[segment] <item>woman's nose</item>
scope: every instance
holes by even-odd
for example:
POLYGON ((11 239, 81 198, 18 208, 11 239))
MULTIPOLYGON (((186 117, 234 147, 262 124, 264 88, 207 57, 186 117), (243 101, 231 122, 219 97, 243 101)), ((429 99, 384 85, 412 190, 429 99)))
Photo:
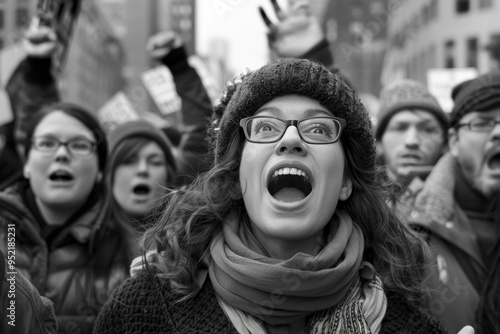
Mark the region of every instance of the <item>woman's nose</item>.
POLYGON ((148 171, 148 161, 147 163, 146 159, 140 159, 138 162, 137 169, 137 173, 140 175, 147 175, 148 171))
POLYGON ((276 147, 276 154, 296 154, 303 155, 307 154, 307 149, 299 134, 297 127, 293 126, 289 126, 285 131, 283 136, 278 143, 276 147))
POLYGON ((71 154, 67 146, 63 144, 62 144, 57 148, 56 153, 56 161, 69 161, 71 154))

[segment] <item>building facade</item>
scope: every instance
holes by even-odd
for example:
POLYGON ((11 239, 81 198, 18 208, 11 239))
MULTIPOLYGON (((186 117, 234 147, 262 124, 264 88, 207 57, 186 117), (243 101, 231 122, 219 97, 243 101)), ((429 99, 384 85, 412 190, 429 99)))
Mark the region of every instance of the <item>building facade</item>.
POLYGON ((414 79, 427 84, 426 73, 430 68, 462 68, 469 67, 476 68, 480 74, 495 68, 497 65, 485 48, 493 40, 500 38, 500 26, 498 22, 500 15, 500 4, 498 0, 424 0, 418 1, 401 0, 393 1, 387 12, 388 23, 388 50, 384 64, 382 79, 383 84, 402 77, 414 79))

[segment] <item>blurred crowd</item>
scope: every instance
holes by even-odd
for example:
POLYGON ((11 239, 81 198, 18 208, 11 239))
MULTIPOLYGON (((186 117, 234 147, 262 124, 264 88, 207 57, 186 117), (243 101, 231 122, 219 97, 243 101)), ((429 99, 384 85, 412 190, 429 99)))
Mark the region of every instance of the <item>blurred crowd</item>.
MULTIPOLYGON (((268 26, 269 46, 278 62, 240 76, 227 83, 226 91, 213 106, 198 72, 190 65, 181 37, 170 30, 151 36, 144 46, 150 57, 170 70, 182 103, 182 126, 148 117, 125 122, 106 132, 94 111, 61 100, 51 66, 57 38, 51 27, 31 26, 23 35, 27 57, 20 62, 6 86, 15 120, 0 127, 0 249, 4 256, 1 285, 0 333, 171 333, 397 333, 472 333, 471 325, 477 333, 500 333, 500 72, 491 72, 455 86, 452 95, 455 104, 451 113, 446 113, 422 83, 407 79, 393 82, 382 89, 375 127, 365 122, 367 113, 342 68, 336 67, 329 43, 305 1, 297 1, 286 11, 272 1, 278 21, 273 23, 261 8, 262 22, 268 26), (324 168, 314 181, 276 181, 288 183, 271 195, 283 202, 294 202, 311 182, 313 190, 323 184, 341 189, 333 204, 327 197, 316 201, 321 208, 334 205, 328 216, 352 217, 360 241, 351 240, 339 257, 323 270, 335 268, 360 245, 359 261, 349 265, 361 274, 361 283, 348 283, 343 293, 323 290, 323 282, 330 280, 338 287, 349 272, 315 276, 308 271, 297 282, 297 291, 314 297, 307 302, 301 294, 279 295, 283 300, 297 298, 294 305, 284 304, 277 317, 260 316, 251 303, 261 297, 251 286, 278 278, 264 275, 268 269, 249 262, 265 258, 294 259, 302 271, 314 260, 300 260, 309 250, 294 233, 295 227, 275 219, 276 226, 292 232, 278 235, 255 222, 268 219, 266 205, 260 205, 251 180, 244 190, 233 181, 250 174, 264 153, 256 150, 276 144, 275 155, 291 154, 303 159, 310 147, 328 147, 343 144, 344 172, 324 168), (360 313, 368 327, 347 330, 351 313, 346 311, 353 287, 371 279, 372 293, 361 287, 360 313), (273 243, 292 239, 291 253, 273 253, 273 243), (236 215, 254 232, 230 232, 236 215), (317 314, 330 308, 342 327, 330 327, 334 322, 317 314), (12 276, 15 281, 15 317, 9 319, 11 302, 12 276), (324 140, 317 132, 338 130, 338 135, 324 140), (141 277, 154 277, 163 283, 156 289, 152 278, 138 287, 141 277), (139 303, 150 293, 150 300, 128 307, 128 297, 139 303), (239 244, 251 245, 248 256, 239 244), (328 330, 320 331, 318 323, 325 323, 328 330), (166 312, 152 315, 156 306, 166 312), (405 323, 395 327, 402 313, 405 323), (306 103, 296 96, 307 96, 306 103)), ((319 255, 341 235, 344 218, 326 230, 319 255)), ((296 168, 285 165, 274 176, 311 173, 305 163, 296 168)), ((303 215, 322 220, 320 210, 303 215)), ((278 262, 277 268, 293 268, 290 262, 278 262)), ((289 220, 301 225, 291 208, 289 220)))

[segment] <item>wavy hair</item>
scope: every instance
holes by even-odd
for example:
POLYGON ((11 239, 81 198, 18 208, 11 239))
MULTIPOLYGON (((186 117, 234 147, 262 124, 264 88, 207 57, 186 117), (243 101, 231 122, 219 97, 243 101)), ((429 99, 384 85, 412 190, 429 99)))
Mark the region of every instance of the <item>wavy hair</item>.
MULTIPOLYGON (((172 291, 178 294, 178 300, 184 300, 194 295, 199 288, 196 278, 196 272, 209 258, 209 245, 214 236, 221 230, 225 218, 228 213, 235 210, 242 216, 247 215, 242 197, 239 179, 239 169, 243 147, 244 137, 238 128, 232 134, 229 145, 224 156, 207 172, 199 177, 186 189, 170 193, 165 199, 168 203, 157 224, 147 231, 144 237, 145 248, 161 251, 146 263, 146 270, 169 281, 172 291)), ((341 137, 341 142, 346 153, 346 170, 353 183, 353 190, 349 199, 338 203, 337 208, 347 211, 355 222, 361 227, 365 240, 364 259, 372 263, 382 278, 385 288, 400 293, 408 299, 422 301, 426 291, 423 283, 430 252, 423 240, 397 219, 385 202, 387 194, 384 186, 379 185, 376 181, 377 172, 373 166, 364 166, 359 163, 364 151, 360 144, 349 136, 341 137)), ((216 133, 218 124, 217 120, 223 113, 225 107, 245 74, 231 83, 219 104, 215 106, 215 116, 212 122, 212 134, 216 133)))

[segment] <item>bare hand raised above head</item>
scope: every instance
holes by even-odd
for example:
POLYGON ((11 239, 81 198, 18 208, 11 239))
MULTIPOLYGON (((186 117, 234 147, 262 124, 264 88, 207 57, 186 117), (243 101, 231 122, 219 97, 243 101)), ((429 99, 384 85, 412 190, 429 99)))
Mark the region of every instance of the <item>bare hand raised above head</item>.
POLYGON ((307 52, 324 38, 324 34, 317 19, 311 14, 308 0, 299 0, 291 1, 290 9, 286 12, 280 8, 276 0, 271 0, 279 22, 275 24, 273 24, 261 6, 259 7, 260 13, 265 23, 269 27, 268 38, 270 48, 280 57, 297 57, 307 52))
POLYGON ((167 55, 171 50, 181 47, 184 43, 182 39, 179 34, 173 31, 163 31, 165 32, 160 32, 150 37, 147 43, 146 48, 150 54, 150 56, 156 59, 160 59, 167 55))
POLYGON ((28 55, 32 57, 43 58, 47 58, 51 56, 55 51, 57 46, 57 38, 56 34, 53 29, 47 26, 43 26, 39 25, 36 21, 33 21, 29 28, 25 31, 24 36, 24 45, 26 49, 28 55))

